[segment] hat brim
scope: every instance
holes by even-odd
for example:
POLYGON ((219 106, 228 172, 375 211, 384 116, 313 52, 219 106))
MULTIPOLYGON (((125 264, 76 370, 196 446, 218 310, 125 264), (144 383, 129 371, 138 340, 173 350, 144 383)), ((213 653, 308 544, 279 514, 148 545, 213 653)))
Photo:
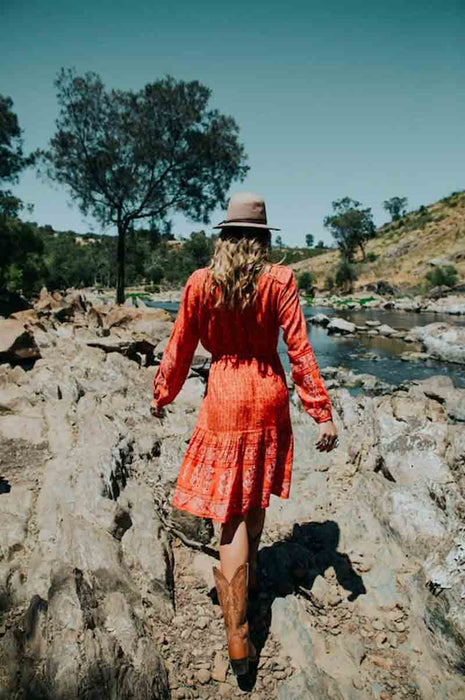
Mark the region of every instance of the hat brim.
POLYGON ((280 228, 272 227, 266 224, 255 223, 251 222, 230 222, 224 221, 217 225, 213 227, 214 229, 233 228, 235 227, 265 229, 276 231, 282 230, 280 228))

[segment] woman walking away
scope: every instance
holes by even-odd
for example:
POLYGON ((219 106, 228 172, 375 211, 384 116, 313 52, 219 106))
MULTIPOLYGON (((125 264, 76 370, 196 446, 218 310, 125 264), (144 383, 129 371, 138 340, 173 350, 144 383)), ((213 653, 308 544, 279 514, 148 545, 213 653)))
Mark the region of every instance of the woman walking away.
POLYGON ((194 272, 186 283, 177 317, 160 365, 154 378, 154 390, 151 411, 154 416, 163 417, 163 407, 176 397, 186 379, 198 340, 212 355, 208 382, 195 427, 181 465, 173 499, 174 506, 198 516, 209 518, 221 523, 220 568, 213 568, 218 596, 223 613, 231 665, 237 675, 247 673, 250 659, 256 659, 256 652, 250 640, 246 615, 248 595, 257 592, 257 552, 271 493, 287 500, 290 492, 293 443, 286 378, 277 350, 280 326, 287 346, 295 386, 305 409, 320 426, 316 446, 319 451, 330 451, 337 445, 337 431, 332 419, 332 406, 307 335, 306 322, 300 305, 294 272, 285 266, 268 262, 271 234, 266 219, 265 202, 258 195, 239 193, 230 198, 226 220, 214 228, 222 229, 210 265, 194 272))

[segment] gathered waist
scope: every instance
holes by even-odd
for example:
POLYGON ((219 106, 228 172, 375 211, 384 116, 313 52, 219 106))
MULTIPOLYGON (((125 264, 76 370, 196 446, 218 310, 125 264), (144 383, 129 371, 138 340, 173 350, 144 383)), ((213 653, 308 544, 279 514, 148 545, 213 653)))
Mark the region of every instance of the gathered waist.
POLYGON ((212 353, 211 360, 212 363, 222 360, 234 360, 238 361, 242 360, 246 361, 255 360, 265 362, 275 362, 280 359, 277 351, 274 352, 265 354, 247 353, 212 353))

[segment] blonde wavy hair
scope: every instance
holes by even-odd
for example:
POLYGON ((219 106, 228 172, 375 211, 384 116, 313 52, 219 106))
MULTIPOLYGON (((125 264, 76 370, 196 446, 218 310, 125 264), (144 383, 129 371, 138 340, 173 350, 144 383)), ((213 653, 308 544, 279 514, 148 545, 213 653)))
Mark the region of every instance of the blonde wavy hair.
POLYGON ((214 303, 215 307, 224 305, 230 308, 242 310, 254 304, 257 292, 257 282, 269 262, 269 255, 271 244, 271 235, 269 230, 247 227, 228 227, 223 229, 216 243, 213 255, 208 268, 211 272, 210 281, 208 289, 211 292, 216 289, 220 291, 214 303))

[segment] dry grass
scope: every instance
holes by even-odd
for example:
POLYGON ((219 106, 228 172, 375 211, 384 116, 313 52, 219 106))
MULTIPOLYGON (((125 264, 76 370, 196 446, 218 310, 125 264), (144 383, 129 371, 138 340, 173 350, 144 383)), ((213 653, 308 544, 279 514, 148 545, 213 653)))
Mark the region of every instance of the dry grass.
MULTIPOLYGON (((397 224, 389 224, 378 229, 378 236, 366 244, 366 253, 372 252, 379 257, 373 262, 361 262, 362 256, 358 253, 355 260, 358 279, 354 285, 354 292, 367 284, 383 280, 405 291, 417 289, 423 284, 427 271, 432 269, 427 260, 438 258, 456 267, 461 282, 465 279, 465 192, 460 192, 425 208, 422 212, 411 212, 397 224)), ((325 289, 325 279, 327 275, 334 275, 340 258, 339 251, 332 251, 325 254, 290 265, 298 273, 310 269, 319 289, 325 289)))

